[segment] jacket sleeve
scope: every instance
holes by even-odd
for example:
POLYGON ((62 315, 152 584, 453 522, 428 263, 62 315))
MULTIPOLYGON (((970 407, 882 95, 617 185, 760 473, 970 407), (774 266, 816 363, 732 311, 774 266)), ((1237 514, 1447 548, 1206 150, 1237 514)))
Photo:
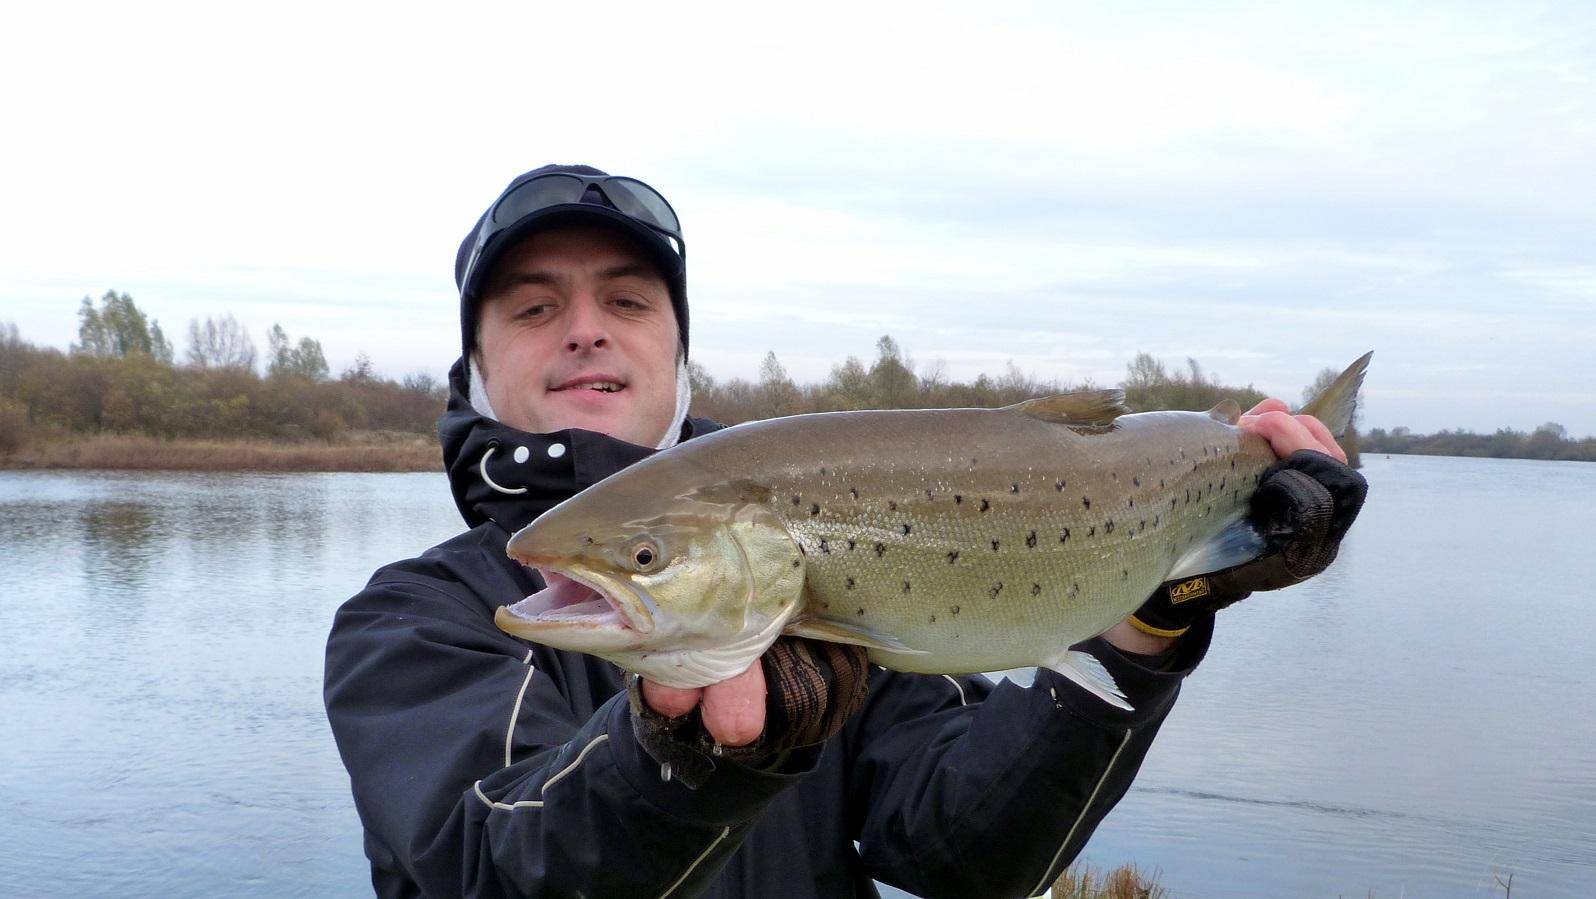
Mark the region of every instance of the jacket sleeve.
POLYGON ((492 627, 475 597, 458 595, 459 585, 412 574, 381 574, 337 612, 327 647, 325 695, 328 716, 351 782, 375 867, 396 869, 428 895, 688 896, 719 871, 769 801, 798 775, 759 772, 727 763, 697 792, 660 779, 659 769, 636 744, 624 691, 587 716, 574 714, 556 652, 547 655, 553 670, 540 670, 532 650, 492 627))
POLYGON ((1181 680, 1203 657, 1213 630, 1211 616, 1187 633, 1162 671, 1144 667, 1098 639, 1081 644, 1107 667, 1134 707, 1133 713, 1114 709, 1058 674, 1042 668, 1028 689, 1005 680, 994 686, 984 679, 891 675, 877 670, 867 706, 850 726, 850 816, 868 872, 875 878, 923 896, 1032 896, 1044 891, 1078 853, 1101 820, 1128 789, 1158 729, 1175 701, 1181 680))

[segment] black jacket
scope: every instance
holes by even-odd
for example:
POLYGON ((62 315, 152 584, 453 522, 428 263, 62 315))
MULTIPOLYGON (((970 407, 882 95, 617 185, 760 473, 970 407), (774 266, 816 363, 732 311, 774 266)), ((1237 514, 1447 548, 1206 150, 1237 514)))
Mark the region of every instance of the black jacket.
MULTIPOLYGON (((1104 662, 1138 710, 1119 712, 1045 669, 1029 688, 972 677, 905 675, 873 668, 868 702, 836 739, 790 757, 778 772, 761 772, 724 762, 697 792, 666 780, 634 739, 620 671, 607 661, 520 641, 493 626, 493 610, 539 588, 534 576, 504 555, 508 534, 567 497, 651 452, 584 430, 533 436, 480 417, 465 402, 458 364, 440 430, 451 487, 470 530, 414 558, 383 567, 336 615, 326 650, 325 695, 328 716, 352 784, 377 893, 383 896, 871 896, 874 878, 926 896, 1029 896, 1055 878, 1129 786, 1186 673, 1206 651, 1211 624, 1193 630, 1165 671, 1152 671, 1097 640, 1084 645, 1104 662)), ((688 437, 717 427, 691 419, 683 429, 688 437)))

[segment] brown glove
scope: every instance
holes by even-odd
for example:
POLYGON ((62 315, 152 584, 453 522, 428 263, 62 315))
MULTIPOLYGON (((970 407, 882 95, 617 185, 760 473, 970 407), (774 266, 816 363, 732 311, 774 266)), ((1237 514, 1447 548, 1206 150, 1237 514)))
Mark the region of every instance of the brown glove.
POLYGON ((738 747, 722 747, 703 729, 697 710, 673 719, 653 711, 643 699, 639 677, 629 677, 628 690, 634 733, 646 752, 662 765, 662 776, 672 777, 695 790, 714 772, 714 759, 723 758, 753 767, 775 766, 791 750, 819 744, 837 733, 863 702, 868 692, 867 651, 862 647, 790 637, 779 638, 762 657, 767 690, 765 729, 753 743, 738 747))

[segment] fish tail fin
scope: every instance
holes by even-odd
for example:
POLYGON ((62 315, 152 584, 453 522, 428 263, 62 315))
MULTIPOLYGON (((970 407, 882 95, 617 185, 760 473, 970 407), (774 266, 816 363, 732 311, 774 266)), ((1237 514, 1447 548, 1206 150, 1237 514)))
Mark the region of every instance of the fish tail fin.
POLYGON ((1350 425, 1367 368, 1373 354, 1371 350, 1355 361, 1327 387, 1299 410, 1299 414, 1310 415, 1320 420, 1335 437, 1340 438, 1350 425))
POLYGON ((1078 650, 1067 650, 1063 655, 1051 661, 1045 666, 1075 683, 1113 707, 1128 711, 1134 710, 1112 676, 1096 657, 1078 650))

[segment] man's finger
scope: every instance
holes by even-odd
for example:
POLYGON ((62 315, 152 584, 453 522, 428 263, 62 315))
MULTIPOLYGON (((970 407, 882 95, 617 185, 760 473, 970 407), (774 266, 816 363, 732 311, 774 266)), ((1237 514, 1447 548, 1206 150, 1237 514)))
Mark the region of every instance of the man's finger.
POLYGON ((1250 431, 1267 440, 1278 457, 1285 458, 1295 451, 1305 449, 1324 452, 1323 448, 1303 423, 1282 411, 1270 411, 1254 416, 1244 416, 1239 425, 1242 429, 1250 431))
POLYGON ((645 679, 641 683, 644 701, 657 713, 672 718, 679 717, 688 713, 699 703, 703 688, 687 689, 667 687, 645 679))
POLYGON ((1322 445, 1322 451, 1345 464, 1347 460, 1345 453, 1340 447, 1331 433, 1325 425, 1315 417, 1308 415, 1298 415, 1294 418, 1303 424, 1308 430, 1322 445))
POLYGON ((746 671, 725 681, 703 688, 702 722, 711 735, 721 744, 733 747, 747 745, 757 739, 765 728, 766 688, 763 666, 757 659, 746 671))
POLYGON ((1290 413, 1290 406, 1282 400, 1277 398, 1267 398, 1259 403, 1244 415, 1251 416, 1261 415, 1266 412, 1283 412, 1290 413))

